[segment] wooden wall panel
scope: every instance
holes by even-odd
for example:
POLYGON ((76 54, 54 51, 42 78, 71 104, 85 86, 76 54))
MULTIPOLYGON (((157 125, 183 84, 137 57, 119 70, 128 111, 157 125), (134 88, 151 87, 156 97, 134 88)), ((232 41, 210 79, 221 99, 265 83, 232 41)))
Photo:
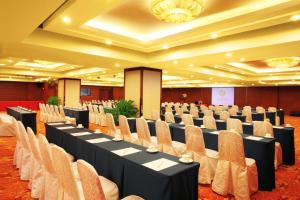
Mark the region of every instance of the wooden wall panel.
POLYGON ((38 100, 43 100, 43 89, 42 87, 38 87, 37 83, 21 82, 0 82, 0 101, 19 101, 38 100))
POLYGON ((278 107, 284 109, 285 113, 285 114, 289 114, 292 111, 300 111, 300 87, 298 86, 294 86, 296 87, 279 87, 278 90, 278 107))
POLYGON ((113 99, 116 100, 124 99, 124 88, 122 87, 114 87, 113 90, 113 99))
POLYGON ((277 98, 278 94, 277 91, 277 87, 248 87, 250 88, 246 88, 246 100, 245 105, 249 105, 253 107, 259 106, 266 107, 273 106, 277 107, 277 98))

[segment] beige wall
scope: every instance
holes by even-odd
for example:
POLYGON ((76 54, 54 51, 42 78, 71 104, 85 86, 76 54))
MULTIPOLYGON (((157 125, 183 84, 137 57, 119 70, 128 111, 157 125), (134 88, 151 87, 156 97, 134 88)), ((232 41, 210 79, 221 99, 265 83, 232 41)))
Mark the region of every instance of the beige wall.
POLYGON ((142 112, 144 117, 148 119, 150 119, 152 110, 157 110, 158 112, 160 111, 161 95, 161 72, 157 71, 148 70, 144 70, 143 73, 143 108, 142 112))
POLYGON ((80 101, 80 90, 81 80, 73 79, 60 79, 58 82, 58 97, 60 98, 61 102, 61 104, 69 107, 73 107, 78 105, 80 101))
POLYGON ((60 102, 63 106, 64 104, 64 79, 60 79, 59 81, 58 79, 58 97, 60 100, 60 102))
POLYGON ((133 100, 135 105, 139 110, 140 108, 140 99, 141 93, 140 89, 141 85, 140 86, 141 80, 141 72, 140 70, 136 70, 134 71, 125 71, 125 87, 124 85, 125 93, 125 99, 128 100, 133 100))

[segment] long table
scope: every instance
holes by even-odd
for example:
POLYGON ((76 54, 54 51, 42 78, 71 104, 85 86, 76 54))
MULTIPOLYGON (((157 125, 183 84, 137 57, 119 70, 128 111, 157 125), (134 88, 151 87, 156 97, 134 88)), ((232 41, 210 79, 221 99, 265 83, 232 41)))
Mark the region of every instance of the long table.
MULTIPOLYGON (((245 156, 251 158, 255 159, 257 166, 258 172, 258 176, 259 190, 263 190, 270 191, 275 188, 275 177, 274 160, 275 142, 275 138, 258 138, 261 140, 255 140, 249 139, 250 134, 243 134, 244 148, 245 152, 245 156)), ((212 133, 211 134, 212 130, 206 129, 202 129, 205 144, 206 148, 212 149, 214 150, 218 150, 218 135, 212 133)), ((185 143, 185 130, 184 125, 178 124, 169 124, 172 140, 173 140, 185 143)), ((156 136, 155 125, 155 121, 147 120, 150 132, 152 136, 156 136)), ((136 124, 135 126, 136 120, 133 118, 129 118, 128 121, 131 132, 136 132, 136 124)))
POLYGON ((65 115, 73 118, 76 118, 76 122, 77 126, 78 124, 82 124, 85 128, 89 128, 89 110, 84 110, 72 108, 64 108, 65 115))
POLYGON ((7 107, 7 114, 14 117, 17 120, 22 122, 25 127, 25 128, 29 127, 34 131, 32 132, 36 133, 36 112, 31 111, 27 111, 23 109, 16 107, 7 107))
POLYGON ((60 130, 59 127, 70 126, 72 125, 52 125, 46 124, 46 136, 49 141, 63 148, 77 159, 83 159, 93 165, 99 174, 111 180, 116 183, 119 189, 119 194, 121 198, 133 194, 138 195, 148 200, 166 199, 167 200, 198 199, 198 177, 199 163, 185 164, 178 163, 178 158, 164 153, 151 154, 146 152, 144 147, 123 141, 121 142, 113 142, 111 137, 103 134, 92 134, 76 137, 70 133, 85 132, 93 133, 87 129, 79 129, 75 127, 71 129, 60 130), (167 159, 176 162, 176 165, 159 171, 156 171, 145 166, 142 165, 144 164, 159 159, 167 159), (131 147, 140 150, 139 152, 124 156, 120 156, 112 152, 112 151, 131 147), (94 138, 105 138, 110 141, 92 144, 86 141, 94 138))

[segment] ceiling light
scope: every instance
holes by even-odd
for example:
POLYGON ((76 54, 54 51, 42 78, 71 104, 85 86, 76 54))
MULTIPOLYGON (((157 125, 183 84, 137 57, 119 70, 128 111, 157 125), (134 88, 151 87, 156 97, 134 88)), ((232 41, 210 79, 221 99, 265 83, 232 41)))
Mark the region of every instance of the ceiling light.
POLYGON ((220 67, 216 65, 213 67, 216 68, 216 69, 220 67))
POLYGON ((203 1, 201 0, 152 0, 151 7, 151 13, 157 18, 162 21, 174 23, 180 23, 188 21, 190 21, 196 17, 202 12, 203 8, 203 1))
POLYGON ((164 70, 163 73, 166 74, 169 72, 166 70, 164 70))
POLYGON ((120 65, 121 64, 117 63, 116 62, 115 67, 120 67, 120 65))
POLYGON ((300 20, 300 15, 294 15, 292 16, 291 16, 290 20, 295 21, 296 21, 300 20))
POLYGON ((226 53, 227 58, 228 57, 232 57, 232 53, 231 52, 227 52, 229 53, 226 53))
POLYGON ((179 62, 175 60, 174 62, 173 60, 173 64, 177 64, 179 62))
POLYGON ((209 80, 213 80, 212 76, 211 78, 210 76, 209 80))
POLYGON ((163 49, 168 49, 169 47, 169 46, 165 44, 164 46, 163 44, 163 49))
POLYGON ((2 64, 1 62, 0 66, 4 66, 6 64, 2 64))
POLYGON ((230 68, 230 72, 233 72, 232 68, 231 70, 230 68))
POLYGON ((193 67, 194 65, 193 64, 189 64, 189 67, 193 67))
POLYGON ((212 39, 214 39, 218 38, 218 33, 212 33, 211 36, 212 39))
POLYGON ((71 23, 71 21, 72 21, 70 17, 65 16, 65 17, 62 18, 62 21, 67 24, 71 23))
POLYGON ((244 72, 240 73, 244 75, 246 73, 244 72))
POLYGON ((13 63, 13 60, 9 59, 8 61, 9 63, 13 63))
POLYGON ((298 75, 299 75, 299 72, 295 73, 298 75))
POLYGON ((268 66, 276 68, 287 68, 294 67, 298 65, 300 61, 300 57, 281 57, 277 58, 273 58, 265 60, 265 62, 266 62, 268 66))
POLYGON ((105 43, 107 45, 112 45, 112 41, 110 40, 106 40, 105 43))
POLYGON ((34 71, 34 69, 32 68, 29 69, 32 71, 34 71))
POLYGON ((195 77, 193 76, 195 75, 190 75, 191 78, 195 77))
POLYGON ((245 58, 240 58, 240 62, 244 62, 245 60, 245 58))

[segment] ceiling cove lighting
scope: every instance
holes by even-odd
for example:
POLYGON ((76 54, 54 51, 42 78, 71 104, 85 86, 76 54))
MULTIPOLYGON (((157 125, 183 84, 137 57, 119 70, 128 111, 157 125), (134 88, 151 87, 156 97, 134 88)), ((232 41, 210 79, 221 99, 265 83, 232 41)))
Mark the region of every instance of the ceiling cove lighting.
POLYGON ((300 57, 280 57, 278 58, 273 58, 265 60, 266 64, 270 67, 277 68, 287 68, 294 67, 298 65, 300 61, 300 57))
POLYGON ((152 14, 158 19, 162 21, 173 23, 180 23, 190 21, 197 17, 202 11, 203 9, 203 1, 201 0, 153 0, 151 4, 151 8, 150 9, 152 14))
POLYGON ((299 21, 300 19, 300 15, 294 15, 289 19, 292 21, 299 21))
POLYGON ((66 24, 70 24, 72 21, 70 17, 64 16, 66 17, 62 17, 62 21, 66 24))
POLYGON ((218 33, 212 33, 211 36, 212 39, 214 39, 218 38, 218 33))

